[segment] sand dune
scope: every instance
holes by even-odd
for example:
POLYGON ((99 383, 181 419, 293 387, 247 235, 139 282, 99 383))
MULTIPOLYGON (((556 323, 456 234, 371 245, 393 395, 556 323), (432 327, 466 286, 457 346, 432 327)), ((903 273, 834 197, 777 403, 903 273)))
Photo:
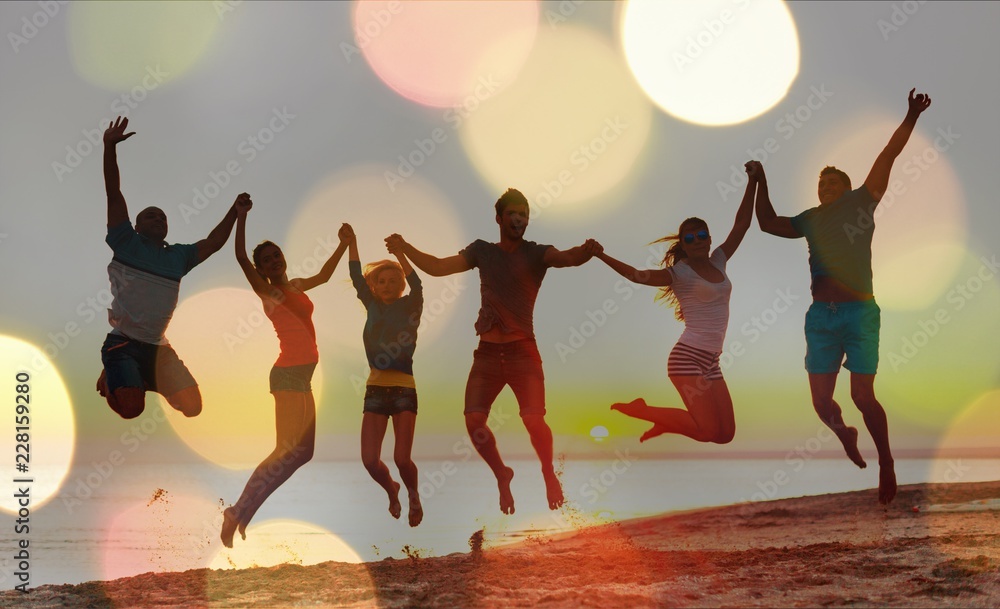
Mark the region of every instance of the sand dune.
POLYGON ((1000 607, 1000 501, 1000 482, 904 486, 888 510, 877 505, 875 490, 740 505, 632 520, 498 548, 481 549, 474 534, 468 553, 428 558, 391 559, 359 565, 330 562, 312 566, 285 565, 236 571, 189 570, 183 573, 152 573, 106 582, 42 586, 26 594, 14 591, 0 593, 0 606, 15 608, 82 607, 434 607, 600 607, 821 607, 834 606, 931 607, 1000 607))

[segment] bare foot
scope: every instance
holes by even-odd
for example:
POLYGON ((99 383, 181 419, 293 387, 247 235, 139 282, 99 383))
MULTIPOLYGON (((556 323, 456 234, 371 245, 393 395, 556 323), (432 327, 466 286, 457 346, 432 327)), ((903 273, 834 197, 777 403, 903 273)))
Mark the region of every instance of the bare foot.
POLYGON ((859 468, 864 469, 867 465, 862 456, 857 446, 858 436, 858 430, 854 427, 847 427, 837 434, 842 443, 846 453, 850 460, 856 464, 859 468))
POLYGON ((649 407, 646 403, 643 398, 638 398, 628 403, 618 403, 612 404, 610 408, 620 412, 628 416, 637 417, 642 412, 649 407))
MULTIPOLYGON (((224 519, 221 532, 220 537, 225 547, 229 548, 233 548, 233 537, 239 523, 239 519, 236 517, 235 512, 231 506, 224 511, 224 519)), ((245 534, 242 538, 245 539, 245 534)))
POLYGON ((666 428, 661 426, 658 424, 654 424, 651 428, 642 434, 639 439, 640 443, 663 434, 667 432, 666 428))
POLYGON ((408 516, 409 526, 414 527, 418 526, 422 522, 423 514, 422 506, 418 495, 415 493, 409 497, 409 511, 408 516))
POLYGON ((894 499, 897 489, 897 485, 894 470, 894 464, 890 462, 886 465, 880 464, 879 481, 879 502, 884 505, 889 504, 894 499))
POLYGON ((104 369, 102 369, 96 384, 96 389, 101 397, 107 397, 107 392, 106 373, 104 369))
POLYGON ((240 521, 238 528, 238 532, 240 533, 242 540, 246 541, 246 529, 247 523, 241 522, 240 521))
POLYGON ((564 497, 560 481, 556 474, 544 475, 546 487, 547 498, 550 510, 556 510, 564 504, 564 497))
POLYGON ((401 514, 401 504, 399 500, 399 494, 400 484, 393 481, 392 483, 392 490, 389 494, 389 498, 390 502, 389 507, 389 512, 393 518, 398 519, 401 514))
POLYGON ((499 500, 501 512, 508 515, 513 514, 515 510, 514 505, 514 501, 510 487, 510 483, 513 477, 514 473, 510 467, 505 467, 504 475, 498 476, 498 485, 500 496, 499 500))

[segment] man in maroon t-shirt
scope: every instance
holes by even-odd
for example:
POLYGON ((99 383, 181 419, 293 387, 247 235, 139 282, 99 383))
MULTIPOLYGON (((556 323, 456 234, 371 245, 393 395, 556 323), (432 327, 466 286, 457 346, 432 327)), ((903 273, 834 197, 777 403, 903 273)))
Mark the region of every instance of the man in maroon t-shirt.
POLYGON ((395 233, 385 240, 390 253, 402 252, 421 270, 432 276, 443 276, 480 268, 482 302, 475 328, 480 337, 466 389, 464 410, 467 430, 478 452, 491 468, 498 481, 501 511, 506 514, 514 513, 514 502, 510 488, 513 470, 505 465, 498 451, 495 438, 487 423, 492 404, 505 385, 510 385, 518 402, 520 414, 541 463, 550 509, 558 509, 564 502, 562 488, 553 468, 553 436, 545 420, 544 376, 533 330, 533 307, 543 278, 549 267, 580 266, 594 255, 597 245, 592 239, 566 251, 524 240, 523 236, 529 221, 529 205, 523 193, 509 188, 495 203, 496 219, 500 232, 500 241, 494 244, 478 239, 453 257, 439 258, 419 251, 395 233))

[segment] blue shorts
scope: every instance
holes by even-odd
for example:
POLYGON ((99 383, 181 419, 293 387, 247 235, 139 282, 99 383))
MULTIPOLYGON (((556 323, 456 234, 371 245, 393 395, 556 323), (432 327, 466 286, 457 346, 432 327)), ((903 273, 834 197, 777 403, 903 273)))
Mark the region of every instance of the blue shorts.
POLYGON ((290 391, 307 393, 311 391, 311 379, 317 364, 312 363, 302 365, 285 367, 273 366, 269 376, 270 392, 281 391, 290 391))
POLYGON ((507 343, 493 343, 481 341, 474 352, 473 365, 468 379, 465 396, 465 413, 489 413, 496 398, 505 385, 510 386, 518 402, 520 415, 545 415, 544 377, 541 358, 534 340, 524 339, 507 343))
POLYGON ((415 388, 392 386, 380 386, 370 385, 366 387, 363 411, 367 413, 371 413, 389 417, 402 412, 408 412, 417 413, 417 396, 415 388))
POLYGON ((156 345, 135 340, 119 334, 109 333, 101 349, 101 354, 106 376, 107 389, 111 395, 120 387, 135 387, 159 393, 164 396, 171 396, 183 389, 197 385, 196 381, 170 345, 156 345))
POLYGON ((812 374, 838 373, 841 363, 849 371, 860 374, 876 374, 879 356, 880 310, 874 299, 860 301, 840 302, 813 302, 805 316, 805 332, 807 347, 805 359, 805 369, 812 374))

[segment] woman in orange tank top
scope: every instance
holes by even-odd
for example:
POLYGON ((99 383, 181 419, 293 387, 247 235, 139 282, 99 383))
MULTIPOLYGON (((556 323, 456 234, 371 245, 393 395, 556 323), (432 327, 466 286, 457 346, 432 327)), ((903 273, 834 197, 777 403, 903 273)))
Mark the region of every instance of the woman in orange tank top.
POLYGON ((231 547, 236 529, 245 540, 245 528, 267 497, 313 456, 315 441, 315 403, 311 388, 311 378, 318 361, 315 330, 312 323, 313 304, 305 294, 307 290, 327 282, 347 248, 342 227, 340 245, 314 277, 288 280, 286 272, 287 266, 280 248, 268 240, 254 248, 252 261, 247 257, 245 242, 246 215, 253 203, 237 203, 236 257, 249 283, 262 301, 265 313, 272 322, 280 342, 280 354, 270 372, 270 390, 274 397, 277 436, 275 448, 255 469, 237 502, 225 510, 221 538, 226 547, 231 547))

